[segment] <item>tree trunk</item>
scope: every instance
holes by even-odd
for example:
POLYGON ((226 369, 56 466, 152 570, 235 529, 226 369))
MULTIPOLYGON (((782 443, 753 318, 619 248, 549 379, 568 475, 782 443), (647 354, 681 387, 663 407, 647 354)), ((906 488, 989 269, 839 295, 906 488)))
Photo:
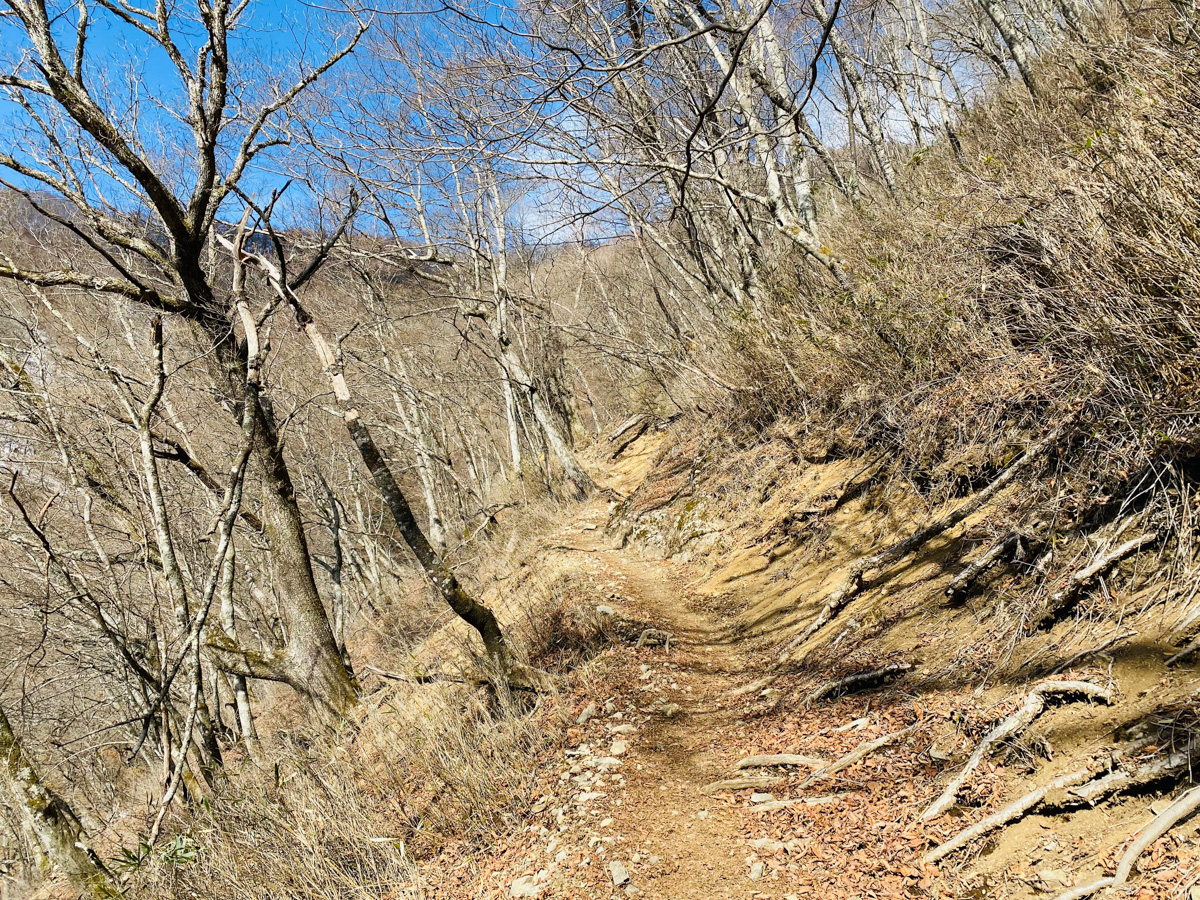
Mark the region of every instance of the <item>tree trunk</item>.
POLYGON ((81 823, 68 804, 42 783, 13 732, 2 707, 0 709, 0 758, 3 762, 2 783, 5 802, 20 823, 31 846, 39 857, 62 870, 76 890, 86 897, 117 897, 121 894, 103 863, 89 845, 81 823))
POLYGON ((864 125, 873 154, 879 166, 881 175, 889 192, 894 198, 897 194, 896 178, 891 162, 887 155, 887 144, 879 117, 866 90, 866 84, 855 60, 855 55, 836 25, 830 21, 830 14, 823 0, 814 0, 814 8, 824 26, 829 28, 829 44, 840 69, 852 94, 852 100, 864 125))
POLYGON ((1030 94, 1036 99, 1038 95, 1032 64, 1033 49, 1026 38, 1020 31, 1005 6, 1003 0, 979 0, 981 6, 995 26, 1006 46, 1030 94))
POLYGON ((338 361, 316 324, 296 300, 291 300, 293 309, 331 383, 347 429, 361 457, 405 542, 412 551, 422 569, 445 601, 457 615, 477 631, 482 640, 496 679, 507 686, 520 689, 543 689, 546 676, 514 661, 498 621, 489 607, 477 601, 464 591, 444 559, 436 552, 417 522, 409 504, 359 412, 351 403, 351 396, 343 374, 338 369, 338 361))
MULTIPOLYGON (((281 601, 279 606, 287 643, 284 653, 276 657, 277 677, 301 694, 309 707, 324 719, 339 720, 357 703, 357 686, 344 665, 315 581, 308 544, 291 477, 269 403, 259 402, 256 409, 255 453, 262 466, 265 488, 262 498, 262 520, 272 562, 272 584, 281 601)), ((213 339, 227 374, 223 380, 227 395, 236 403, 242 400, 239 384, 244 365, 228 333, 213 339)))

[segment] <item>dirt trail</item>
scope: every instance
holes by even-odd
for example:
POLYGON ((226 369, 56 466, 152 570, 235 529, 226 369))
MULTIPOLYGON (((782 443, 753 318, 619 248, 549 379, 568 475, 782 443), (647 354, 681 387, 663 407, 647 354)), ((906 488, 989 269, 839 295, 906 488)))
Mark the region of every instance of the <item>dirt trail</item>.
POLYGON ((614 892, 658 898, 772 897, 766 863, 761 864, 747 834, 760 814, 750 811, 749 791, 705 793, 705 785, 741 774, 732 771, 731 759, 753 728, 741 716, 757 692, 736 693, 754 682, 745 651, 698 604, 679 565, 665 561, 640 559, 630 552, 611 549, 601 527, 607 513, 596 507, 557 534, 553 542, 564 558, 556 563, 586 574, 618 620, 647 625, 671 635, 670 643, 643 647, 621 657, 605 683, 618 686, 612 695, 596 696, 597 714, 572 730, 574 749, 567 752, 563 772, 585 780, 571 798, 581 808, 552 846, 558 861, 533 880, 537 896, 611 896, 614 892), (628 744, 607 783, 588 783, 589 762, 623 750, 614 741, 628 744), (578 797, 604 793, 580 804, 578 797))
MULTIPOLYGON (((695 530, 718 539, 687 562, 660 559, 613 535, 630 523, 610 518, 617 507, 597 498, 542 544, 538 571, 569 575, 581 601, 612 620, 613 645, 573 671, 563 710, 566 740, 532 808, 533 821, 476 898, 615 898, 790 900, 816 895, 840 900, 960 897, 1025 900, 1093 880, 1146 821, 1154 795, 1123 797, 1095 809, 1035 812, 966 852, 930 865, 920 856, 1010 800, 1063 775, 1112 744, 1119 729, 1194 693, 1200 679, 1163 668, 1160 654, 1107 657, 1064 674, 1114 688, 1119 704, 1064 703, 1046 711, 1023 741, 1014 741, 979 768, 948 814, 926 822, 921 815, 992 727, 1019 706, 1035 675, 1016 671, 989 678, 970 659, 993 638, 990 623, 968 608, 945 607, 940 547, 933 547, 847 614, 847 629, 822 648, 816 662, 780 664, 780 647, 791 635, 772 623, 800 628, 852 562, 881 541, 881 512, 847 506, 828 524, 829 542, 799 562, 772 555, 774 536, 762 527, 789 509, 806 509, 838 488, 848 475, 834 464, 806 472, 790 494, 779 489, 742 534, 720 521, 695 530), (749 755, 791 753, 838 761, 861 747, 876 747, 826 781, 805 787, 806 767, 736 770, 737 761, 749 755), (838 678, 904 661, 902 680, 805 700, 838 678), (759 776, 755 786, 706 793, 706 785, 740 776, 759 776), (646 627, 671 634, 671 642, 636 646, 646 627)), ((644 482, 646 499, 638 525, 652 542, 658 526, 690 526, 688 502, 666 507, 683 490, 684 468, 649 482, 652 448, 603 471, 600 480, 628 498, 644 482)), ((1175 839, 1145 858, 1140 900, 1200 884, 1200 851, 1175 839)), ((1060 635, 1049 651, 1065 656, 1078 648, 1060 635)), ((1076 641, 1097 641, 1083 628, 1076 641)))

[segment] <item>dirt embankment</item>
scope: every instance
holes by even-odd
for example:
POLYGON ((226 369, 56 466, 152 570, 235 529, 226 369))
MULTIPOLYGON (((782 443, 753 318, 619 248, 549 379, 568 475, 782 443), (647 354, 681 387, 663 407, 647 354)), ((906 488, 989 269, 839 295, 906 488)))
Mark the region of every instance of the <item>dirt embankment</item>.
MULTIPOLYGON (((1170 667, 1184 601, 1163 568, 1161 544, 1139 539, 1154 523, 1101 524, 1085 537, 1021 535, 1004 547, 1012 509, 1030 484, 1013 478, 974 511, 904 554, 880 554, 933 523, 950 521, 971 495, 933 504, 874 459, 805 462, 784 445, 766 444, 715 465, 698 463, 701 439, 688 440, 686 425, 667 432, 647 431, 599 475, 619 499, 595 502, 545 542, 542 564, 574 580, 575 594, 613 624, 614 645, 573 670, 563 702, 564 751, 544 767, 531 820, 497 867, 475 885, 477 896, 606 897, 983 897, 1082 896, 1086 886, 1120 871, 1120 858, 1189 789, 1199 680, 1187 660, 1170 667), (872 556, 883 562, 850 578, 872 556)), ((1141 852, 1125 886, 1138 897, 1185 896, 1200 879, 1196 824, 1184 820, 1141 852)))

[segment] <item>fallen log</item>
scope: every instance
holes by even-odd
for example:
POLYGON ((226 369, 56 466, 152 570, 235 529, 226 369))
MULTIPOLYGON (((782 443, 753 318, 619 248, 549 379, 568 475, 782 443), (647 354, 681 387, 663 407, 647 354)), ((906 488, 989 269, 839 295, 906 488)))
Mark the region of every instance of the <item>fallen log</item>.
POLYGON ((1020 709, 997 725, 982 739, 961 771, 946 788, 942 794, 921 816, 921 820, 929 820, 941 814, 953 804, 959 791, 992 748, 999 742, 1022 733, 1045 709, 1046 695, 1063 694, 1081 694, 1088 698, 1111 702, 1111 691, 1088 682, 1078 681, 1056 681, 1042 683, 1033 688, 1020 709))

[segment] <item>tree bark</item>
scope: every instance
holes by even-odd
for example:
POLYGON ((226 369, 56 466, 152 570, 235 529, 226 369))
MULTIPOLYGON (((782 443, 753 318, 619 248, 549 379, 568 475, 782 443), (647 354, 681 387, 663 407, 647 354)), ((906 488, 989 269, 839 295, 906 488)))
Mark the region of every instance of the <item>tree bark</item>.
POLYGON ((4 766, 1 776, 5 802, 20 822, 27 839, 37 855, 63 871, 75 889, 85 896, 99 898, 117 897, 121 894, 103 863, 88 843, 81 823, 68 804, 42 782, 13 732, 4 711, 0 707, 0 759, 4 766))
MULTIPOLYGON (((272 585, 282 599, 279 608, 288 642, 279 660, 278 678, 296 690, 318 716, 331 720, 341 719, 358 701, 357 685, 344 665, 317 588, 308 543, 291 476, 269 404, 258 402, 256 406, 255 454, 261 465, 265 486, 262 498, 261 517, 272 560, 272 585)), ((228 332, 213 341, 227 373, 244 372, 244 364, 228 332)), ((223 378, 227 396, 236 404, 244 399, 236 387, 240 377, 223 378)))

